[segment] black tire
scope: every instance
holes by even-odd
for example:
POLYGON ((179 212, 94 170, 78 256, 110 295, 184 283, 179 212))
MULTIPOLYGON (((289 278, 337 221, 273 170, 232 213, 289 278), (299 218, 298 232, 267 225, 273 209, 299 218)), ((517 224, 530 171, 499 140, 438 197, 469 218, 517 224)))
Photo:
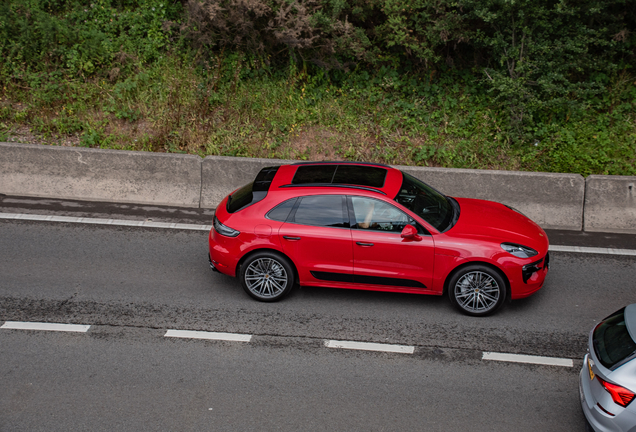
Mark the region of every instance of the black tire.
POLYGON ((269 251, 255 252, 241 265, 239 277, 242 285, 247 294, 257 300, 265 302, 271 302, 279 300, 289 293, 294 284, 294 273, 289 260, 280 254, 269 251))
POLYGON ((498 272, 487 266, 479 264, 473 264, 462 268, 454 273, 450 279, 448 287, 448 294, 452 304, 463 313, 472 316, 486 316, 496 311, 504 303, 506 295, 506 286, 504 280, 498 272))

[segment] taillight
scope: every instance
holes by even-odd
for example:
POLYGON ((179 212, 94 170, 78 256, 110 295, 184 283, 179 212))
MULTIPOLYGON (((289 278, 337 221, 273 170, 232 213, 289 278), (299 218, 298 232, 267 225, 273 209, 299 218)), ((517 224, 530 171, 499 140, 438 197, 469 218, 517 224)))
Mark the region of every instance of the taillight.
POLYGON ((239 236, 240 232, 225 225, 219 222, 219 221, 216 216, 215 216, 213 220, 213 225, 215 230, 220 234, 229 237, 234 237, 239 236))
POLYGON ((625 388, 618 385, 607 382, 603 380, 597 375, 597 378, 601 384, 610 394, 614 402, 619 405, 625 407, 633 400, 636 395, 635 393, 625 388))

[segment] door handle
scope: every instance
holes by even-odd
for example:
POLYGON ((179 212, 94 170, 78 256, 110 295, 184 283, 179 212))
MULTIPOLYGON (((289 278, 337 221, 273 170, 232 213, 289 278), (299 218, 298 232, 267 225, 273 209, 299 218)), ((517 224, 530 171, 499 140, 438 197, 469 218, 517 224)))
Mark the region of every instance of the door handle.
POLYGON ((371 243, 357 242, 356 243, 357 245, 364 246, 372 246, 375 244, 371 243))
POLYGON ((301 238, 301 237, 285 236, 284 234, 283 238, 287 240, 300 240, 301 238))

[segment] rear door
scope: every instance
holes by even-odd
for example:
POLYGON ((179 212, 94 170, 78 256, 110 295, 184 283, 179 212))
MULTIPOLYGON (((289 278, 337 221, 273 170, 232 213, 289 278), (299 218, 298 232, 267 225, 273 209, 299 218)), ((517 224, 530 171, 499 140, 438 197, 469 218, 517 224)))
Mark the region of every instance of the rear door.
POLYGON ((357 284, 382 286, 386 288, 422 290, 431 289, 434 266, 434 242, 432 237, 412 218, 394 205, 380 200, 366 197, 350 196, 349 202, 354 263, 354 280, 357 284), (419 239, 403 239, 400 233, 407 224, 415 226, 419 234, 419 239))
POLYGON ((346 197, 342 195, 314 195, 300 197, 291 212, 285 223, 280 227, 279 234, 284 252, 292 259, 298 270, 301 283, 316 283, 322 281, 351 282, 353 278, 353 256, 351 235, 346 204, 346 197))

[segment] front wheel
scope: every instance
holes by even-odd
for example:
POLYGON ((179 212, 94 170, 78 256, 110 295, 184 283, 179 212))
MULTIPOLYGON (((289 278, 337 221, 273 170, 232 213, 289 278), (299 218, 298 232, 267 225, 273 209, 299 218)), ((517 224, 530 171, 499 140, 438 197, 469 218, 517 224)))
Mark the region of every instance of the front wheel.
POLYGON ((265 251, 258 252, 251 256, 241 265, 240 272, 240 277, 241 283, 244 289, 249 295, 257 300, 267 302, 275 301, 280 299, 290 291, 294 282, 294 274, 288 260, 281 255, 273 252, 265 251))
POLYGON ((468 315, 475 316, 485 316, 495 311, 503 304, 506 294, 506 287, 503 278, 494 270, 489 267, 483 265, 475 264, 463 268, 455 273, 449 281, 448 292, 451 302, 462 312, 468 315))

